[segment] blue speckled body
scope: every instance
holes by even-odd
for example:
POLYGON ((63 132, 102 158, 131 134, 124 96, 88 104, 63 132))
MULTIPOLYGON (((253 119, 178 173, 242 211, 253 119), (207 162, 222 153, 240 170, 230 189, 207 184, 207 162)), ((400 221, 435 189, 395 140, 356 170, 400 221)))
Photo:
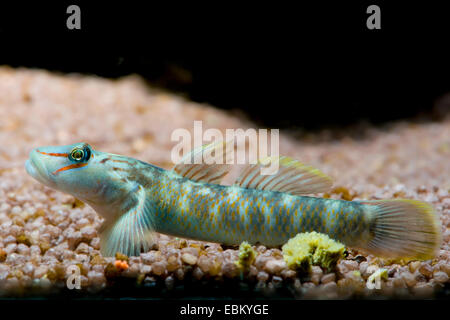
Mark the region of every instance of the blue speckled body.
POLYGON ((278 192, 195 182, 172 174, 171 172, 160 169, 149 169, 154 171, 151 176, 158 176, 146 190, 148 205, 153 225, 156 231, 176 236, 234 245, 246 241, 253 243, 259 243, 269 246, 279 246, 300 232, 316 231, 324 233, 347 244, 353 244, 360 240, 369 223, 363 214, 362 205, 355 202, 302 196, 295 196, 284 193, 278 192))

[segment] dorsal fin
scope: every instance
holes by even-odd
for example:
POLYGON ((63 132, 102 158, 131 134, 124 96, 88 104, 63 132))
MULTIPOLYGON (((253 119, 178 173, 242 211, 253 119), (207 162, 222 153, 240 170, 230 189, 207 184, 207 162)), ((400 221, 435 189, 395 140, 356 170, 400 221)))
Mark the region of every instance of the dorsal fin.
POLYGON ((204 145, 193 150, 181 159, 179 163, 174 166, 172 170, 181 176, 199 182, 219 184, 223 177, 228 174, 231 168, 230 164, 232 159, 234 147, 234 141, 225 142, 225 140, 204 145))
POLYGON ((301 195, 324 192, 330 189, 332 185, 332 179, 314 167, 306 165, 292 158, 282 156, 280 157, 267 157, 259 160, 257 164, 248 165, 243 171, 236 181, 235 185, 246 188, 284 192, 294 195, 301 195), (269 175, 261 175, 261 169, 278 160, 279 169, 276 173, 269 175))

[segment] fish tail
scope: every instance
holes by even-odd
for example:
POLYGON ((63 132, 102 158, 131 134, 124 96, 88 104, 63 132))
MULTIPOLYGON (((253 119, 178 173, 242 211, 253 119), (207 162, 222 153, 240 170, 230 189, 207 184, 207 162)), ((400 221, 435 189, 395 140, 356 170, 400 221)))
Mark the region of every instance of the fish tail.
POLYGON ((364 201, 360 203, 365 205, 366 214, 368 214, 370 231, 370 239, 362 249, 381 257, 390 258, 413 259, 426 260, 434 258, 441 245, 441 228, 440 221, 430 204, 416 200, 396 199, 394 200, 364 201))

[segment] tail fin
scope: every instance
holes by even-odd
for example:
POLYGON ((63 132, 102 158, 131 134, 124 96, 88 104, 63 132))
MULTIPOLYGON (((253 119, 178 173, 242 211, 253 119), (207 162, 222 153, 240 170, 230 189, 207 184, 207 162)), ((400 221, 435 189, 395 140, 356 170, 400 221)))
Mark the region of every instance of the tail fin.
POLYGON ((365 247, 369 252, 381 257, 394 258, 426 260, 434 258, 441 245, 441 224, 431 205, 421 201, 401 199, 396 200, 362 201, 362 204, 373 206, 369 208, 372 221, 370 231, 372 238, 365 247))

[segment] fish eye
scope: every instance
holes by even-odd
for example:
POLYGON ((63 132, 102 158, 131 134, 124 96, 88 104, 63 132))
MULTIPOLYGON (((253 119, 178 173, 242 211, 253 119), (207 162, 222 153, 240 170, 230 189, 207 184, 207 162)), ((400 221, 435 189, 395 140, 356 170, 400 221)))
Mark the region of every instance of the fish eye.
POLYGON ((76 148, 71 151, 70 156, 71 159, 77 161, 81 161, 83 158, 85 154, 85 153, 82 149, 76 148))

